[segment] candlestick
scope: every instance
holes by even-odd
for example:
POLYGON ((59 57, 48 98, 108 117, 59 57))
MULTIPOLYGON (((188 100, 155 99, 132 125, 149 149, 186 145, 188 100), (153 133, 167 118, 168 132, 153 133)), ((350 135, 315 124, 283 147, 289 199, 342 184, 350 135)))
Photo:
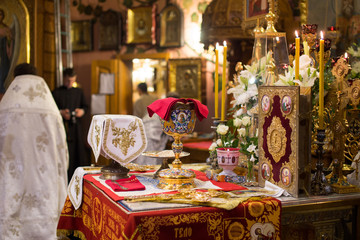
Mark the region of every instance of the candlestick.
POLYGON ((227 48, 226 41, 224 41, 223 54, 223 66, 222 83, 222 94, 221 117, 221 121, 224 121, 225 119, 225 108, 226 90, 226 78, 227 54, 227 48))
POLYGON ((219 45, 220 44, 216 43, 215 56, 216 56, 215 65, 215 118, 218 118, 218 93, 219 89, 218 82, 218 64, 219 66, 218 51, 219 45))
POLYGON ((309 47, 307 41, 303 41, 304 50, 304 54, 308 56, 309 56, 309 47))
POLYGON ((323 32, 321 31, 320 33, 321 37, 320 41, 319 58, 319 72, 320 70, 319 77, 319 129, 324 129, 324 45, 323 32))
POLYGON ((298 80, 299 80, 299 66, 300 50, 300 39, 298 35, 298 33, 299 32, 295 31, 296 38, 295 39, 295 79, 298 80))

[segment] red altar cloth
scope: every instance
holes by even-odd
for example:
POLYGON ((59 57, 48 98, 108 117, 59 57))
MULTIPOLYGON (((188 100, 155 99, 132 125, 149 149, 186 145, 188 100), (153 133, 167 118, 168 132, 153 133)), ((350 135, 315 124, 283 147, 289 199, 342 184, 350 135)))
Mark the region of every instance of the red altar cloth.
POLYGON ((183 147, 191 148, 195 149, 208 150, 212 143, 212 141, 202 141, 200 142, 191 142, 183 143, 183 147))
POLYGON ((173 239, 250 239, 252 234, 263 234, 262 239, 280 239, 280 225, 281 203, 279 200, 269 197, 251 199, 241 204, 236 208, 230 211, 209 207, 194 207, 188 208, 159 210, 135 212, 130 212, 126 210, 119 204, 113 201, 104 193, 91 183, 85 179, 83 189, 83 202, 81 206, 78 210, 74 209, 69 199, 66 200, 58 225, 58 235, 69 235, 73 234, 78 237, 89 240, 93 239, 112 240, 143 239, 141 240, 154 239, 162 239, 166 240, 173 239), (274 234, 271 238, 269 230, 273 229, 274 234))

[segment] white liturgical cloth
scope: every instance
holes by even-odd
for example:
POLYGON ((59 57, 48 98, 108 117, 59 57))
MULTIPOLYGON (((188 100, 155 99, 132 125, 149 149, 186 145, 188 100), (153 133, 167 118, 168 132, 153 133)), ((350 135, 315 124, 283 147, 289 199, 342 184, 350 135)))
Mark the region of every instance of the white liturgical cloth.
POLYGON ((49 89, 44 80, 40 77, 32 75, 23 75, 15 78, 11 84, 0 102, 0 222, 0 238, 13 240, 22 239, 56 239, 56 232, 58 220, 66 197, 68 155, 65 131, 62 118, 49 89))
POLYGON ((126 115, 95 115, 92 119, 88 135, 88 142, 94 153, 96 161, 97 161, 100 154, 107 158, 111 158, 124 166, 136 158, 146 149, 147 143, 144 127, 142 120, 136 116, 126 115))

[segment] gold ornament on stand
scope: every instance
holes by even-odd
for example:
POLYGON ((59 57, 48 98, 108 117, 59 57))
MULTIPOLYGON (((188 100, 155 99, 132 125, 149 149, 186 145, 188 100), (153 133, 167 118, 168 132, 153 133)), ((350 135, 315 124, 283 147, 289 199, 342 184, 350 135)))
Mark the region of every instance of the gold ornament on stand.
POLYGON ((289 63, 287 43, 286 36, 286 32, 277 32, 274 26, 276 21, 277 17, 273 12, 273 1, 270 1, 269 6, 269 12, 265 18, 267 22, 267 26, 265 31, 258 26, 254 29, 255 36, 255 40, 253 49, 252 60, 253 63, 257 63, 259 69, 265 68, 266 76, 266 80, 265 85, 273 85, 277 80, 278 74, 283 74, 286 67, 289 63), (260 60, 269 56, 273 59, 267 65, 265 62, 260 60), (265 66, 261 66, 262 64, 266 64, 265 66))
POLYGON ((345 78, 351 69, 347 61, 347 59, 342 56, 335 64, 332 70, 332 72, 336 79, 336 96, 337 96, 335 109, 336 109, 335 117, 331 120, 331 128, 334 133, 333 146, 334 146, 333 153, 333 171, 326 178, 330 181, 333 191, 337 193, 347 193, 356 192, 359 190, 353 185, 349 184, 344 174, 345 152, 346 154, 346 142, 348 138, 349 125, 347 119, 347 107, 349 103, 354 106, 359 105, 359 83, 351 84, 345 78))

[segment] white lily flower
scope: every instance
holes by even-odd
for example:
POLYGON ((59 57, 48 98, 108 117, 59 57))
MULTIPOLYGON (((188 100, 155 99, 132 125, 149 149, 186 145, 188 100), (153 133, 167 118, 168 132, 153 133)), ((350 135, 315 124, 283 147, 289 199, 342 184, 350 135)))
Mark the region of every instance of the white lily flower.
POLYGON ((256 159, 253 154, 252 154, 250 158, 251 163, 252 162, 255 162, 256 160, 256 159))
POLYGON ((217 143, 215 142, 214 142, 210 145, 209 150, 210 151, 215 151, 216 147, 217 147, 217 143))
POLYGON ((247 148, 247 151, 251 153, 251 152, 255 152, 255 151, 257 147, 256 145, 252 144, 247 148))
POLYGON ((219 147, 222 146, 222 142, 221 139, 217 139, 216 143, 218 147, 219 145, 219 147))
POLYGON ((246 129, 245 128, 241 128, 237 130, 240 137, 245 137, 246 135, 246 129))

